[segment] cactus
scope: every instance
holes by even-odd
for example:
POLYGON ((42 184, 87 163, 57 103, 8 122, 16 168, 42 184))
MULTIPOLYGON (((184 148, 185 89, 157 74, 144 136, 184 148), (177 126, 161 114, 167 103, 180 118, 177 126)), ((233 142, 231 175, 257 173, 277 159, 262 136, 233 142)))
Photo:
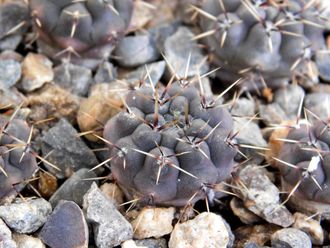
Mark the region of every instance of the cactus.
POLYGON ((35 156, 30 152, 29 143, 31 136, 31 128, 22 120, 13 118, 8 120, 3 116, 0 115, 0 202, 4 201, 8 198, 14 197, 24 186, 27 182, 25 181, 31 178, 38 168, 35 156))
POLYGON ((132 0, 88 0, 84 1, 64 0, 30 0, 29 5, 33 21, 33 25, 38 35, 38 44, 41 51, 50 57, 56 60, 68 58, 74 63, 93 68, 103 60, 108 58, 118 40, 124 36, 129 24, 132 12, 133 5, 132 0))
POLYGON ((307 78, 315 80, 315 63, 313 62, 315 55, 321 53, 326 49, 324 36, 325 24, 329 22, 324 16, 323 10, 318 1, 309 1, 297 0, 287 1, 265 0, 205 0, 200 7, 193 7, 200 15, 200 26, 203 32, 194 39, 204 39, 209 48, 214 54, 214 63, 224 69, 218 71, 219 78, 225 83, 234 81, 243 76, 245 83, 240 85, 244 90, 257 91, 262 88, 277 88, 285 84, 292 78, 307 78))
POLYGON ((144 85, 128 93, 125 102, 126 110, 119 113, 108 121, 104 129, 103 140, 109 145, 111 157, 103 163, 110 162, 112 175, 129 200, 137 202, 141 205, 182 206, 193 204, 197 201, 203 199, 213 200, 216 190, 214 189, 215 185, 228 178, 233 168, 236 151, 235 142, 231 135, 233 120, 227 109, 221 107, 216 99, 205 97, 202 90, 200 91, 185 80, 181 80, 173 83, 169 83, 166 87, 149 85, 144 85))

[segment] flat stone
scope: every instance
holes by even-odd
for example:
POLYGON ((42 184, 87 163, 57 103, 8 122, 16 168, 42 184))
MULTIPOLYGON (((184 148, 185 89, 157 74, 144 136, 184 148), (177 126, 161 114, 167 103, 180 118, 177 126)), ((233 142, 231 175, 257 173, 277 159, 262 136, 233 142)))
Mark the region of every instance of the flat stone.
POLYGON ((0 217, 0 248, 18 248, 15 242, 12 238, 12 235, 11 231, 3 221, 0 217))
POLYGON ((0 89, 8 89, 16 84, 20 78, 21 76, 21 65, 17 61, 10 59, 6 60, 0 60, 0 89))
POLYGON ((175 212, 175 208, 143 208, 136 218, 131 223, 133 227, 134 231, 134 238, 139 239, 144 239, 153 237, 158 238, 168 234, 172 232, 173 228, 172 224, 174 217, 175 212))
POLYGON ((236 100, 231 110, 231 114, 235 116, 242 117, 251 117, 255 114, 255 110, 256 106, 255 105, 255 101, 247 98, 240 98, 236 100))
POLYGON ((93 152, 87 146, 78 135, 78 133, 70 123, 66 119, 61 119, 57 124, 46 132, 42 138, 42 152, 45 157, 47 154, 47 160, 62 170, 60 171, 56 170, 51 166, 45 163, 45 166, 51 171, 56 174, 57 178, 62 178, 68 176, 72 174, 72 172, 77 171, 82 168, 88 168, 90 169, 96 166, 98 162, 93 152))
POLYGON ((132 227, 128 221, 120 214, 115 205, 113 201, 102 193, 95 183, 93 183, 89 191, 85 194, 84 199, 83 206, 85 213, 87 221, 92 225, 94 232, 94 237, 95 243, 98 248, 106 248, 113 247, 119 245, 123 242, 129 240, 133 238, 133 231, 132 227))
POLYGON ((191 55, 189 69, 187 75, 188 77, 192 77, 198 75, 196 67, 199 68, 200 76, 208 71, 209 67, 201 50, 196 41, 193 41, 194 34, 186 27, 180 27, 174 34, 167 38, 164 45, 165 47, 165 56, 177 75, 181 78, 185 77, 187 64, 190 53, 191 55))
POLYGON ((280 193, 278 189, 271 181, 267 175, 267 170, 263 168, 256 165, 249 165, 239 171, 238 176, 241 181, 247 189, 243 188, 239 190, 235 189, 235 192, 240 196, 244 203, 245 207, 246 207, 255 214, 266 220, 267 222, 275 224, 284 227, 290 226, 293 222, 293 217, 291 213, 284 207, 286 206, 281 206, 280 197, 279 195, 280 193))
POLYGON ((98 66, 96 73, 94 77, 94 81, 97 83, 109 83, 117 78, 117 71, 113 64, 107 61, 103 62, 98 66))
POLYGON ((24 90, 28 92, 33 91, 43 86, 47 82, 51 82, 54 78, 54 73, 52 69, 52 62, 45 56, 41 54, 29 53, 24 59, 22 63, 22 73, 23 77, 21 82, 21 86, 24 90))
POLYGON ((117 46, 114 53, 118 58, 118 64, 124 67, 135 67, 149 63, 155 61, 159 57, 159 53, 156 47, 155 42, 151 39, 149 35, 138 35, 136 36, 128 36, 122 39, 117 46))
POLYGON ((226 248, 230 241, 230 235, 228 231, 228 227, 222 217, 213 213, 204 212, 199 215, 193 219, 183 223, 179 223, 175 225, 173 232, 171 234, 169 242, 169 248, 178 248, 176 247, 185 248, 226 248))
POLYGON ((0 89, 0 107, 12 105, 11 106, 11 107, 18 106, 18 105, 26 100, 25 96, 21 93, 14 87, 15 88, 7 89, 0 89))
POLYGON ((65 89, 67 89, 72 93, 76 95, 82 96, 86 96, 89 90, 89 89, 94 82, 93 78, 92 77, 92 71, 89 69, 85 67, 72 64, 68 63, 62 63, 62 64, 54 68, 54 82, 60 86, 65 89))
POLYGON ((35 199, 30 198, 23 201, 19 199, 9 205, 4 206, 0 206, 0 218, 2 218, 10 228, 19 233, 30 233, 34 232, 40 228, 46 221, 52 210, 51 206, 49 202, 41 198, 35 199))
POLYGON ((273 248, 303 248, 301 247, 307 248, 311 248, 312 246, 311 240, 309 238, 307 234, 302 231, 299 230, 294 228, 285 228, 274 233, 271 238, 271 243, 273 248))
MULTIPOLYGON (((323 120, 327 120, 329 118, 330 100, 330 93, 312 93, 306 95, 304 103, 304 107, 306 108, 317 116, 323 120)), ((312 119, 316 120, 317 119, 310 114, 307 114, 311 121, 312 119)))
POLYGON ((13 234, 13 238, 17 245, 17 248, 46 248, 45 246, 40 239, 28 235, 22 234, 13 234))
POLYGON ((328 53, 316 53, 316 54, 315 58, 317 67, 318 67, 319 75, 323 81, 330 82, 330 69, 329 71, 330 65, 330 54, 328 53))
POLYGON ((121 244, 121 248, 147 248, 149 247, 143 246, 138 246, 135 242, 134 240, 128 240, 126 241, 121 244))
POLYGON ((124 201, 124 194, 120 188, 119 187, 119 186, 113 183, 105 183, 100 186, 100 190, 107 196, 108 196, 116 205, 118 209, 119 205, 123 203, 124 201))
POLYGON ((88 228, 82 211, 77 204, 71 201, 61 201, 54 210, 41 230, 39 237, 44 243, 52 248, 88 248, 88 228))
POLYGON ((85 180, 83 179, 95 178, 97 175, 92 171, 87 170, 89 169, 83 168, 77 171, 70 176, 52 196, 49 200, 49 201, 53 207, 54 208, 60 201, 61 200, 73 201, 74 202, 80 206, 82 206, 83 202, 83 198, 84 194, 88 191, 90 187, 93 182, 93 180, 85 180))
POLYGON ((135 243, 139 246, 144 246, 150 248, 166 248, 168 247, 166 239, 162 238, 158 239, 149 239, 135 240, 135 243))
POLYGON ((262 221, 261 220, 261 218, 246 208, 241 200, 235 197, 230 201, 230 206, 234 214, 245 224, 251 224, 262 221))

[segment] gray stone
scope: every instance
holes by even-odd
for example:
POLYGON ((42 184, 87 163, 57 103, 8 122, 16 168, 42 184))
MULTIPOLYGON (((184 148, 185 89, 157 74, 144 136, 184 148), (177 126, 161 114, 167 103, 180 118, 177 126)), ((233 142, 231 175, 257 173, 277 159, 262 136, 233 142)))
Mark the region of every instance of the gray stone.
POLYGON ((286 228, 278 231, 273 234, 271 238, 271 243, 273 248, 311 248, 312 246, 311 240, 309 238, 307 234, 302 231, 299 230, 294 228, 286 228))
MULTIPOLYGON (((236 138, 238 144, 250 145, 250 146, 263 148, 267 148, 267 143, 264 139, 262 135, 261 131, 259 127, 256 123, 252 121, 248 123, 249 119, 250 118, 235 118, 234 121, 234 132, 239 132, 236 138)), ((250 162, 258 164, 260 163, 264 160, 264 156, 261 155, 265 150, 250 148, 245 148, 241 147, 239 151, 242 151, 246 157, 251 158, 250 162)), ((237 160, 243 159, 239 153, 236 158, 237 160)))
POLYGON ((292 214, 285 208, 286 207, 281 205, 280 200, 279 191, 277 187, 272 183, 267 174, 267 170, 263 168, 256 165, 249 165, 239 171, 238 176, 240 180, 245 186, 239 189, 235 189, 235 191, 240 197, 243 201, 245 206, 246 207, 255 214, 266 220, 267 222, 275 224, 284 227, 288 227, 294 222, 292 214))
POLYGON ((330 82, 330 54, 328 53, 316 53, 316 54, 315 58, 317 67, 318 67, 319 75, 323 81, 330 82))
POLYGON ((4 38, 0 40, 0 51, 9 50, 16 50, 16 49, 21 42, 23 38, 22 35, 12 35, 10 36, 4 37, 4 38))
POLYGON ((87 146, 78 135, 78 133, 66 119, 61 119, 57 124, 46 132, 42 138, 42 152, 44 156, 47 156, 47 160, 61 169, 61 171, 55 170, 52 166, 45 164, 51 171, 55 173, 58 178, 62 178, 66 176, 71 175, 72 172, 77 171, 82 168, 92 168, 98 164, 98 162, 94 154, 87 146))
POLYGON ((12 235, 11 231, 6 225, 0 217, 0 248, 18 248, 16 244, 12 239, 12 235))
POLYGON ((174 34, 166 39, 165 44, 165 55, 169 63, 173 68, 174 72, 181 78, 185 77, 186 68, 189 56, 191 53, 191 58, 187 77, 192 77, 197 75, 197 69, 201 75, 208 71, 209 67, 201 50, 196 41, 193 41, 194 34, 186 27, 180 27, 174 34))
POLYGON ((22 94, 14 87, 15 88, 9 89, 0 89, 0 105, 1 107, 9 105, 13 106, 17 106, 25 100, 26 100, 25 96, 22 94))
POLYGON ((160 61, 139 67, 135 70, 125 75, 125 79, 129 84, 133 84, 140 81, 141 80, 145 79, 145 83, 150 84, 150 81, 148 76, 147 75, 147 71, 146 67, 147 66, 149 73, 151 80, 154 85, 158 83, 159 79, 160 80, 164 73, 166 64, 165 61, 160 61))
POLYGON ((9 59, 11 60, 0 60, 0 89, 8 89, 14 85, 15 85, 18 80, 20 79, 21 75, 21 64, 14 60, 9 59))
POLYGON ((180 24, 178 21, 172 21, 174 22, 167 23, 163 23, 152 28, 148 30, 150 34, 151 37, 155 40, 156 44, 157 47, 159 51, 164 52, 164 45, 167 38, 172 35, 176 32, 180 24))
POLYGON ((85 212, 86 219, 92 225, 94 232, 94 236, 95 242, 98 248, 106 248, 113 247, 119 245, 124 241, 132 239, 133 235, 133 231, 132 227, 128 221, 122 216, 116 208, 115 204, 112 200, 102 193, 94 182, 89 191, 85 194, 84 199, 83 207, 85 212))
POLYGON ((113 64, 107 61, 105 61, 98 66, 96 73, 94 77, 94 81, 97 83, 108 83, 116 79, 117 77, 117 71, 113 64))
POLYGON ((255 103, 253 99, 252 100, 247 98, 240 98, 236 100, 233 106, 230 111, 232 115, 240 117, 247 117, 251 116, 252 117, 255 113, 255 107, 256 109, 255 103))
POLYGON ((44 243, 52 248, 88 248, 88 229, 86 221, 84 217, 83 213, 77 204, 71 201, 61 201, 54 210, 41 230, 39 237, 44 243))
POLYGON ((63 88, 70 90, 72 93, 81 96, 86 96, 88 92, 90 87, 94 82, 93 78, 92 77, 92 71, 88 68, 68 63, 62 63, 62 64, 54 68, 54 82, 63 88))
MULTIPOLYGON (((304 107, 313 113, 320 118, 324 120, 328 119, 330 115, 330 93, 313 93, 306 95, 304 105, 304 107)), ((316 118, 310 114, 308 114, 308 117, 312 120, 316 118)))
POLYGON ((166 239, 160 238, 162 239, 151 239, 135 240, 136 245, 139 246, 144 246, 148 248, 166 248, 168 247, 166 239))
POLYGON ((117 46, 114 53, 118 58, 118 62, 121 66, 128 67, 134 67, 146 64, 155 61, 159 57, 159 53, 154 42, 149 35, 139 35, 135 36, 128 36, 122 39, 117 46))
POLYGON ((51 206, 49 202, 41 198, 35 199, 30 198, 23 201, 19 199, 9 205, 4 206, 0 206, 0 216, 6 223, 9 227, 19 233, 31 233, 37 230, 45 223, 47 218, 50 214, 52 210, 51 206))
POLYGON ((89 170, 84 168, 82 169, 81 169, 76 172, 62 184, 52 196, 49 201, 53 207, 54 209, 60 200, 64 200, 73 201, 79 205, 80 206, 82 206, 84 194, 88 191, 90 187, 93 182, 93 180, 83 180, 86 179, 91 178, 95 178, 96 174, 92 171, 89 172, 89 170))
POLYGON ((260 117, 261 117, 263 122, 267 125, 270 125, 279 124, 284 120, 288 119, 287 115, 278 103, 272 103, 267 105, 261 104, 259 107, 260 117))
POLYGON ((13 234, 13 238, 17 245, 17 248, 45 248, 45 246, 40 239, 28 235, 22 234, 13 234))

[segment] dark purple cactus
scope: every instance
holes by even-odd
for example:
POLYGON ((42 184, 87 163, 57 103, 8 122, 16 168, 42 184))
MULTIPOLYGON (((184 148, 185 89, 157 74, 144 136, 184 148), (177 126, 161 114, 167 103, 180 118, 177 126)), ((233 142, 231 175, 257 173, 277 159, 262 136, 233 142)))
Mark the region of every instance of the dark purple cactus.
POLYGON ((33 21, 34 27, 38 34, 38 45, 42 52, 56 60, 69 57, 72 62, 90 67, 94 67, 103 59, 107 59, 118 40, 123 37, 128 27, 132 13, 133 4, 132 0, 88 0, 84 1, 66 0, 30 0, 29 5, 33 21))
POLYGON ((287 136, 278 156, 276 159, 276 164, 280 170, 285 188, 289 191, 294 191, 294 195, 302 199, 329 204, 330 204, 330 129, 329 122, 318 121, 312 125, 305 123, 300 124, 299 127, 292 127, 287 136))
POLYGON ((157 88, 145 86, 130 92, 126 98, 126 112, 121 112, 109 120, 105 126, 104 137, 108 142, 111 154, 110 162, 112 174, 119 185, 123 190, 129 200, 136 200, 140 204, 146 204, 168 206, 184 206, 207 197, 212 200, 215 194, 213 189, 214 185, 221 182, 229 177, 233 167, 236 150, 230 137, 233 124, 232 118, 228 111, 213 100, 200 95, 199 91, 193 86, 177 82, 164 87, 157 88))
POLYGON ((5 200, 7 197, 14 196, 21 190, 26 183, 25 181, 31 178, 38 168, 35 156, 32 155, 28 144, 31 128, 22 120, 17 119, 9 120, 0 115, 0 165, 1 169, 0 174, 0 202, 5 200))
POLYGON ((323 15, 322 10, 317 1, 307 1, 299 0, 283 1, 251 0, 204 0, 199 9, 195 8, 200 14, 201 18, 200 25, 203 32, 199 37, 203 37, 210 50, 214 52, 214 63, 223 69, 218 71, 219 78, 225 83, 229 83, 243 77, 246 83, 240 85, 245 89, 255 91, 263 87, 276 88, 285 84, 293 77, 309 77, 308 80, 313 80, 317 75, 313 77, 311 71, 311 63, 317 53, 326 48, 323 34, 325 30, 326 19, 323 15))

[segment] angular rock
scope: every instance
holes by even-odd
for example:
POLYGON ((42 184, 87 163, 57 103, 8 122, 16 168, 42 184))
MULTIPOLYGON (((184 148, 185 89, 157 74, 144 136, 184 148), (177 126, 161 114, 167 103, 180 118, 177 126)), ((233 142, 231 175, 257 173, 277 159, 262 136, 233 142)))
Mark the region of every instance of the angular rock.
POLYGON ((308 234, 311 240, 314 245, 322 245, 324 241, 324 233, 319 221, 313 219, 301 213, 297 212, 294 215, 294 222, 292 226, 292 227, 300 230, 308 234))
POLYGON ((29 53, 24 59, 22 63, 22 73, 23 77, 21 82, 21 86, 25 91, 29 92, 39 88, 43 86, 47 82, 51 82, 54 78, 54 73, 52 69, 52 62, 48 58, 41 54, 29 53))
POLYGON ((187 75, 188 77, 192 77, 197 75, 197 71, 196 67, 198 68, 201 75, 207 72, 209 67, 203 55, 201 50, 196 41, 193 41, 194 34, 186 27, 180 27, 174 34, 167 38, 164 45, 165 47, 165 56, 177 75, 181 78, 185 78, 187 63, 190 53, 191 55, 189 69, 187 75))
POLYGON ((117 71, 113 64, 107 61, 105 61, 98 66, 96 73, 94 77, 94 81, 97 83, 108 83, 115 80, 117 77, 117 71))
POLYGON ((85 194, 84 199, 83 206, 85 213, 87 221, 92 225, 94 232, 94 238, 97 248, 107 248, 116 246, 127 240, 132 239, 133 235, 133 231, 132 227, 128 221, 118 212, 115 205, 112 200, 105 196, 100 190, 94 182, 89 191, 85 194))
POLYGON ((255 105, 255 101, 247 98, 240 98, 236 100, 231 110, 231 114, 235 116, 242 117, 246 117, 251 116, 251 117, 255 114, 255 110, 256 106, 255 105))
POLYGON ((250 211, 266 220, 267 222, 272 223, 284 227, 290 226, 293 222, 293 217, 291 213, 283 206, 281 206, 279 192, 278 188, 273 184, 267 175, 267 171, 263 168, 256 165, 249 165, 239 171, 238 177, 241 182, 246 186, 234 191, 243 199, 244 204, 250 211))
POLYGON ((114 201, 117 207, 118 208, 120 204, 122 204, 124 201, 124 195, 122 191, 118 186, 117 184, 111 183, 105 183, 100 186, 100 190, 107 196, 114 201))
POLYGON ((0 217, 0 248, 18 248, 15 242, 12 238, 12 234, 11 231, 6 225, 0 217))
POLYGON ((128 240, 126 241, 121 244, 121 248, 148 248, 145 246, 137 246, 137 245, 134 240, 128 240))
POLYGON ((87 168, 91 169, 98 164, 98 162, 94 154, 81 139, 78 135, 78 133, 67 120, 61 119, 57 124, 46 132, 42 138, 42 152, 45 157, 47 154, 47 160, 61 169, 61 171, 56 170, 52 167, 46 164, 45 164, 59 179, 72 174, 72 172, 77 171, 82 168, 87 168))
POLYGON ((88 228, 83 213, 77 204, 71 201, 61 201, 54 210, 43 227, 39 235, 39 237, 44 243, 52 248, 88 248, 88 228))
POLYGON ((135 240, 135 243, 139 246, 144 246, 150 248, 166 248, 168 247, 166 239, 162 238, 160 239, 149 239, 135 240))
POLYGON ((330 63, 330 54, 328 53, 316 53, 316 54, 315 58, 319 73, 319 75, 322 79, 323 80, 327 82, 330 82, 330 69, 329 71, 330 63))
POLYGON ((18 105, 26 100, 25 96, 19 92, 16 88, 11 88, 13 89, 0 89, 0 106, 10 106, 8 105, 14 106, 18 106, 18 105))
POLYGON ((158 50, 164 53, 164 49, 165 42, 167 39, 169 37, 174 34, 177 30, 180 24, 179 21, 172 21, 170 22, 161 24, 156 26, 149 29, 149 32, 152 38, 155 40, 158 50))
MULTIPOLYGON (((304 103, 304 107, 310 111, 323 120, 327 120, 329 118, 330 112, 330 93, 312 93, 306 95, 304 103)), ((317 120, 310 114, 308 114, 308 117, 312 120, 317 120)))
POLYGON ((28 235, 22 234, 13 234, 13 238, 17 245, 17 248, 46 248, 45 246, 40 239, 28 235))
POLYGON ((76 95, 82 96, 86 96, 88 92, 89 89, 94 82, 93 78, 92 77, 92 71, 89 69, 85 67, 76 65, 69 63, 62 63, 62 64, 54 68, 54 82, 63 88, 68 90, 72 93, 76 95))
POLYGON ((209 248, 213 247, 222 248, 226 248, 230 241, 230 234, 227 226, 225 222, 221 216, 211 213, 204 212, 199 215, 193 219, 188 221, 184 223, 180 223, 176 224, 170 238, 169 243, 169 248, 209 248))
POLYGON ((35 199, 30 198, 23 201, 19 199, 9 205, 4 206, 0 206, 0 216, 12 230, 14 230, 19 233, 30 233, 34 232, 40 228, 46 221, 52 210, 50 203, 41 198, 35 199))
POLYGON ((261 218, 250 211, 246 208, 241 200, 235 197, 230 201, 230 206, 234 214, 245 224, 252 224, 261 220, 261 218))
POLYGON ((151 39, 149 35, 138 35, 136 36, 128 36, 122 39, 119 43, 115 50, 115 54, 118 58, 118 62, 121 66, 126 67, 134 67, 146 64, 155 61, 159 57, 159 53, 156 47, 155 42, 151 39))
POLYGON ((174 218, 175 208, 143 208, 136 218, 131 223, 133 227, 134 231, 134 238, 139 239, 144 239, 153 237, 158 238, 171 233, 173 229, 172 222, 174 218))
POLYGON ((52 196, 49 200, 49 201, 53 207, 54 208, 60 201, 61 200, 73 201, 74 202, 80 206, 82 206, 83 202, 83 198, 84 194, 88 191, 90 187, 93 182, 93 180, 83 180, 86 179, 91 178, 95 178, 96 174, 92 171, 89 172, 89 170, 85 168, 82 168, 77 171, 71 175, 71 177, 66 180, 61 186, 52 196))
POLYGON ((312 246, 311 240, 309 238, 307 234, 302 231, 299 230, 294 228, 285 228, 274 233, 271 238, 271 243, 273 248, 303 248, 301 247, 307 248, 311 248, 312 246))
POLYGON ((0 89, 8 89, 16 84, 20 78, 21 76, 21 65, 17 61, 10 59, 6 59, 8 60, 0 60, 0 89))

